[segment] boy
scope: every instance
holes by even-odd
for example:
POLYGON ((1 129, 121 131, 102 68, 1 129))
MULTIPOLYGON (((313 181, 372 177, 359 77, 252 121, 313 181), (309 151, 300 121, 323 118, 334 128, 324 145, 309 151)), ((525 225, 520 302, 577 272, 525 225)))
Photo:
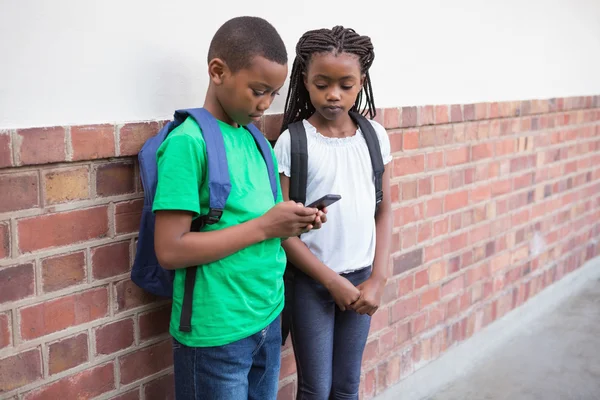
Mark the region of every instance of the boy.
POLYGON ((217 399, 275 399, 277 394, 281 340, 279 315, 284 303, 283 275, 286 261, 280 238, 292 237, 320 225, 324 219, 322 212, 291 202, 281 202, 280 188, 278 205, 274 202, 264 161, 251 135, 243 126, 259 119, 282 87, 287 75, 287 54, 282 40, 274 27, 264 20, 253 17, 239 17, 226 22, 216 33, 209 48, 208 69, 210 80, 204 106, 217 120, 224 139, 232 189, 220 222, 206 227, 202 232, 189 232, 192 218, 206 213, 208 204, 205 144, 199 127, 191 117, 170 133, 158 151, 158 184, 153 208, 156 214, 155 250, 162 267, 176 270, 170 331, 173 337, 176 396, 178 400, 217 399), (178 329, 181 312, 186 267, 199 265, 193 296, 192 332, 182 332, 178 329))

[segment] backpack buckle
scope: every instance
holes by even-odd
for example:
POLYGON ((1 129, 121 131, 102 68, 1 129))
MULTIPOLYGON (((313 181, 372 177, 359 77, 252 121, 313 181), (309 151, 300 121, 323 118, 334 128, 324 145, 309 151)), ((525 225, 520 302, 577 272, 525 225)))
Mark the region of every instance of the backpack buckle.
POLYGON ((383 190, 378 190, 376 193, 376 205, 378 205, 382 202, 383 198, 383 190))
POLYGON ((210 208, 209 212, 205 217, 205 223, 208 225, 214 224, 220 221, 221 217, 223 213, 223 210, 219 209, 214 209, 210 208))

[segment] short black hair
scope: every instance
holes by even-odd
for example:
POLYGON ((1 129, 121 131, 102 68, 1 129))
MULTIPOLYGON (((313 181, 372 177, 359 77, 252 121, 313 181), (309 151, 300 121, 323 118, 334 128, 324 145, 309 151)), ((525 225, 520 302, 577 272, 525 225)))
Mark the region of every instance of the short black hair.
POLYGON ((208 55, 208 62, 216 58, 223 60, 233 72, 249 67, 252 60, 255 56, 260 56, 284 66, 288 61, 287 51, 282 39, 276 29, 267 21, 259 17, 243 16, 231 19, 222 25, 215 34, 210 44, 208 55))

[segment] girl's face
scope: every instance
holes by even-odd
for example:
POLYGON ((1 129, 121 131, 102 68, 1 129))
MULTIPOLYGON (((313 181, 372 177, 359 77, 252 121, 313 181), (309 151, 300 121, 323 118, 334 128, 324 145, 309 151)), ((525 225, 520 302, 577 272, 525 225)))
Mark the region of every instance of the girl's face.
POLYGON ((361 72, 359 57, 353 54, 343 52, 339 54, 327 53, 319 53, 313 54, 304 77, 304 83, 310 96, 310 100, 316 111, 326 119, 331 121, 335 120, 340 116, 347 115, 348 111, 354 106, 356 99, 362 88, 364 76, 361 72))

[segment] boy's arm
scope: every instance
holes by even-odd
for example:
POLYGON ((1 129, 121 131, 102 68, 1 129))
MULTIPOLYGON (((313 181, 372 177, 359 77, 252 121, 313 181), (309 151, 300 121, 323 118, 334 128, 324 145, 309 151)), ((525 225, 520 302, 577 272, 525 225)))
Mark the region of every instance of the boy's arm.
MULTIPOLYGON (((323 285, 329 291, 339 307, 343 312, 351 304, 358 299, 359 291, 345 278, 339 275, 320 261, 298 237, 289 237, 282 245, 290 262, 299 269, 323 285)), ((284 200, 289 200, 289 186, 290 178, 280 173, 281 190, 282 189, 284 200)))
POLYGON ((376 247, 372 273, 370 278, 366 281, 358 286, 361 291, 361 297, 352 307, 357 313, 373 315, 379 306, 381 297, 388 279, 388 268, 392 231, 392 216, 390 186, 390 162, 385 167, 385 169, 382 180, 383 194, 383 198, 375 217, 376 221, 376 247))
POLYGON ((304 207, 294 202, 286 202, 278 204, 263 216, 235 226, 220 230, 205 232, 190 232, 193 213, 185 211, 157 211, 155 227, 155 249, 160 265, 167 269, 174 269, 183 268, 195 265, 202 265, 222 259, 253 244, 272 238, 294 236, 312 228, 311 224, 315 221, 316 210, 304 207))

